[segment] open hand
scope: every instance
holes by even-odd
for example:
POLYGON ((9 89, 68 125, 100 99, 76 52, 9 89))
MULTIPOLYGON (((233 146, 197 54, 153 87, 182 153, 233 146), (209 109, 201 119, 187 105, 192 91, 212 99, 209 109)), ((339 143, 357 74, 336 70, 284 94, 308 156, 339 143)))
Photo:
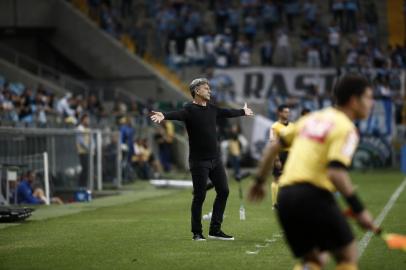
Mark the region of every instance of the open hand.
POLYGON ((263 183, 255 183, 251 188, 249 192, 248 197, 249 201, 254 202, 258 202, 262 201, 265 197, 266 193, 265 186, 263 183))
POLYGON ((243 108, 244 111, 246 116, 252 116, 254 115, 253 111, 249 108, 248 109, 247 104, 245 101, 245 104, 243 108))
POLYGON ((360 226, 366 230, 371 230, 369 231, 377 232, 379 229, 374 223, 371 215, 368 210, 365 210, 360 213, 355 215, 355 218, 360 226))
POLYGON ((164 120, 165 117, 164 116, 161 112, 152 111, 152 115, 150 117, 153 122, 158 123, 159 123, 164 120))

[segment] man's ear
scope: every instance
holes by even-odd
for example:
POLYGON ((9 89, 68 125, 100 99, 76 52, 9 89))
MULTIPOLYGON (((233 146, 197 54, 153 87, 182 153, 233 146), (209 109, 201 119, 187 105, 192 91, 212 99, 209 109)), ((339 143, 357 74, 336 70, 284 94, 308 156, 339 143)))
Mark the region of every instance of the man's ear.
POLYGON ((359 106, 359 98, 356 96, 354 95, 350 97, 349 104, 351 108, 355 108, 359 106))

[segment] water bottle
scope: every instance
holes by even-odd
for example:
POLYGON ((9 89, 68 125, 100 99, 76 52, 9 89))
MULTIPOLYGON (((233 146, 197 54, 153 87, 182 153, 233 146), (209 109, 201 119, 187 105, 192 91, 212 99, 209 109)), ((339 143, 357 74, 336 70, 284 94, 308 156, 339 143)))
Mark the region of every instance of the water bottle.
POLYGON ((88 190, 86 191, 87 195, 87 202, 93 201, 92 200, 92 191, 90 190, 88 190))
POLYGON ((244 206, 242 205, 241 204, 239 212, 240 216, 240 220, 244 220, 246 219, 245 210, 244 206))

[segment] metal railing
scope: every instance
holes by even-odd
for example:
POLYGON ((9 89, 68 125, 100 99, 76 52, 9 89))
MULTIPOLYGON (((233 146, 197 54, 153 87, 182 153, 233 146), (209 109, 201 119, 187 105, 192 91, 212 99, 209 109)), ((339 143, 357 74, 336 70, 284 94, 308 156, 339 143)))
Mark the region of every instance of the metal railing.
POLYGON ((59 129, 34 129, 6 128, 0 127, 0 165, 11 166, 17 167, 21 173, 28 170, 36 170, 40 177, 45 177, 48 173, 51 192, 66 191, 72 191, 84 188, 91 190, 103 190, 103 186, 107 186, 120 188, 122 184, 121 177, 122 157, 120 145, 120 133, 116 131, 107 132, 109 131, 92 130, 89 132, 81 132, 77 130, 59 129), (89 149, 86 153, 80 152, 77 145, 80 136, 89 136, 89 149), (47 152, 47 164, 44 164, 37 159, 31 158, 34 156, 42 155, 47 152))

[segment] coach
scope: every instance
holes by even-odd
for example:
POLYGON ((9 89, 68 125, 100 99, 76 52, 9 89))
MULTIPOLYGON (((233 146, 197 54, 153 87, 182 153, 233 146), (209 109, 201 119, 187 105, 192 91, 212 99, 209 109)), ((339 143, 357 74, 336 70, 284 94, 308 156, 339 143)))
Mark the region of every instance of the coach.
POLYGON ((217 119, 253 115, 252 110, 245 105, 243 109, 223 109, 209 103, 211 96, 211 91, 208 80, 204 78, 199 78, 192 81, 189 88, 194 101, 185 105, 183 109, 178 111, 165 113, 153 111, 151 118, 154 122, 159 123, 163 120, 177 120, 185 123, 189 139, 189 161, 194 190, 191 211, 191 228, 193 235, 193 240, 198 241, 202 241, 206 240, 203 235, 201 219, 203 203, 206 195, 206 191, 207 177, 212 181, 216 191, 216 197, 213 206, 213 210, 208 237, 212 239, 229 240, 234 240, 234 237, 226 234, 221 230, 221 225, 226 204, 229 192, 228 184, 224 167, 221 161, 216 128, 217 119))

